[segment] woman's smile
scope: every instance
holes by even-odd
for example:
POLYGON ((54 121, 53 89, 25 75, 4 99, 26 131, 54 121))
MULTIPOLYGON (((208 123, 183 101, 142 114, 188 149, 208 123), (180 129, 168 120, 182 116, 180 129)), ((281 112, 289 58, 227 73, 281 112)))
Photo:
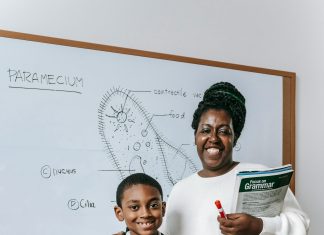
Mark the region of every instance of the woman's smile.
POLYGON ((220 150, 217 148, 207 148, 206 151, 211 155, 215 155, 219 154, 220 150))

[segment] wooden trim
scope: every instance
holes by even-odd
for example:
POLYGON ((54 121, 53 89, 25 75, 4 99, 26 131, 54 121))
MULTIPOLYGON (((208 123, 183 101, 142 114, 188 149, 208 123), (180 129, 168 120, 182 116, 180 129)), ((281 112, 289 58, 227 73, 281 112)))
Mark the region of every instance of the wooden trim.
POLYGON ((272 75, 289 77, 294 76, 294 73, 290 72, 249 66, 229 63, 203 59, 167 54, 147 51, 127 48, 118 47, 100 44, 78 41, 37 35, 3 30, 0 30, 0 36, 2 37, 25 40, 38 42, 59 45, 81 48, 96 50, 101 51, 138 56, 167 60, 203 65, 245 71, 272 75))
MULTIPOLYGON (((295 170, 295 105, 296 83, 296 75, 288 77, 284 76, 283 79, 283 154, 283 164, 292 164, 293 169, 295 170)), ((291 190, 295 193, 295 175, 294 173, 290 186, 291 190)))

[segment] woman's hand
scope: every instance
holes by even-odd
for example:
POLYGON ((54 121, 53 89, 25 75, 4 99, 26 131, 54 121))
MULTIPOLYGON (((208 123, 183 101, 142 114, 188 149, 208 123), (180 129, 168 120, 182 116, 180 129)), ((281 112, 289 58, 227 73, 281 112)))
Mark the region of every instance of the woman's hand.
POLYGON ((218 215, 217 221, 218 220, 220 224, 220 228, 221 232, 225 235, 259 235, 261 232, 263 228, 263 223, 262 219, 247 214, 241 213, 236 213, 234 214, 227 214, 227 219, 219 217, 218 215))

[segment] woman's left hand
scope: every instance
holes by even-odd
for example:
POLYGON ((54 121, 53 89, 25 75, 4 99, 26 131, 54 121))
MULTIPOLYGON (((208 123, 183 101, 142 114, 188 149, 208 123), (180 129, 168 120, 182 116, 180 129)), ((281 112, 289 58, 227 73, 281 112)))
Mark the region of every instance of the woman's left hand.
POLYGON ((262 219, 247 214, 241 213, 235 213, 233 214, 227 214, 227 219, 219 217, 218 215, 217 221, 218 220, 220 224, 220 228, 221 232, 225 235, 259 235, 261 232, 263 228, 263 223, 262 219))

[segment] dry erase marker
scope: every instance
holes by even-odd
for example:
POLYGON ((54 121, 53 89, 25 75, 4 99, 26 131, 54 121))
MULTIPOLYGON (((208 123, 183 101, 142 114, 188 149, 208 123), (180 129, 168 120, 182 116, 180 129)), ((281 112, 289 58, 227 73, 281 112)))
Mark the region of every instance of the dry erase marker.
POLYGON ((222 218, 226 218, 227 219, 225 212, 223 209, 223 208, 220 201, 218 199, 217 201, 216 199, 215 204, 218 210, 221 217, 222 218))

